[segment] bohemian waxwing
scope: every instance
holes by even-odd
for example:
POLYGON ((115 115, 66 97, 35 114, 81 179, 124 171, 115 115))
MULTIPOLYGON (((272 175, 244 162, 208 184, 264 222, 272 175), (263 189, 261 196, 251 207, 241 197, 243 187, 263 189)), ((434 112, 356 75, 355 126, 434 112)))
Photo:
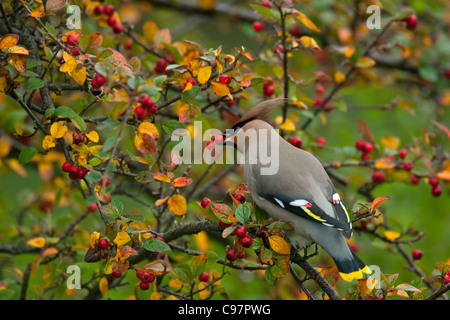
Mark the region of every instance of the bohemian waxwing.
POLYGON ((268 122, 272 114, 284 100, 279 98, 265 101, 251 108, 233 127, 224 134, 225 144, 231 144, 242 154, 240 163, 243 168, 245 178, 255 204, 275 220, 281 220, 293 225, 293 231, 286 232, 289 240, 297 249, 305 248, 313 243, 317 243, 333 258, 341 276, 346 281, 363 278, 363 273, 371 273, 370 269, 359 259, 346 242, 352 235, 352 224, 348 214, 333 184, 319 160, 310 153, 292 145, 281 137, 278 133, 268 122))

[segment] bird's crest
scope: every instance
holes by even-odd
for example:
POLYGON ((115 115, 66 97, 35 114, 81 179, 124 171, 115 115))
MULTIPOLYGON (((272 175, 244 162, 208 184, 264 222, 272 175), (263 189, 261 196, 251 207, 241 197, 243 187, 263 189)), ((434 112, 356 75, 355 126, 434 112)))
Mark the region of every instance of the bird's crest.
POLYGON ((279 107, 280 104, 286 100, 285 98, 274 98, 276 99, 267 100, 258 104, 254 106, 249 110, 234 124, 233 128, 242 127, 246 123, 250 121, 258 119, 264 121, 269 122, 270 119, 275 110, 279 107))

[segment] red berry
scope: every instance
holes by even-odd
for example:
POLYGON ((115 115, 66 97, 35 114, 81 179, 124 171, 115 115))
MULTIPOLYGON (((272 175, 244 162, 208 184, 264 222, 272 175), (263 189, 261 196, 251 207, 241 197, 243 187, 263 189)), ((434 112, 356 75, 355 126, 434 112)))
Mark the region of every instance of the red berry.
POLYGON ((65 172, 69 172, 72 166, 70 162, 66 161, 62 166, 62 171, 65 172))
POLYGON ((126 39, 124 42, 124 48, 129 50, 130 49, 132 48, 133 40, 131 39, 126 39))
POLYGON ((319 97, 315 97, 314 100, 314 105, 318 107, 322 105, 323 102, 323 98, 319 97))
POLYGON ((94 77, 91 82, 91 84, 94 88, 98 88, 105 84, 107 81, 106 77, 98 73, 97 73, 94 77))
POLYGON ((107 24, 112 27, 114 27, 115 26, 117 22, 117 18, 113 15, 111 15, 107 20, 107 24))
POLYGON ((96 211, 98 207, 97 208, 97 203, 93 203, 91 204, 87 207, 87 208, 89 212, 91 212, 96 211))
POLYGON ((325 90, 323 86, 320 84, 318 84, 315 89, 315 93, 321 95, 319 94, 323 94, 325 90))
POLYGON ((404 170, 409 171, 411 171, 413 169, 414 165, 412 162, 406 161, 403 164, 403 166, 404 170))
POLYGON ((263 82, 263 87, 271 86, 273 85, 273 81, 270 77, 266 77, 266 81, 263 82))
POLYGON ((106 187, 110 185, 110 181, 108 177, 104 180, 103 181, 103 177, 100 181, 100 185, 103 186, 103 184, 105 184, 105 188, 106 187))
POLYGON ((233 224, 228 224, 220 220, 219 221, 219 225, 222 229, 226 229, 226 228, 231 226, 233 224))
POLYGON ((432 195, 436 197, 440 196, 442 192, 442 190, 440 186, 438 184, 437 186, 433 186, 431 190, 432 195))
POLYGON ((402 149, 401 151, 400 149, 399 156, 402 160, 403 159, 407 156, 408 152, 408 150, 404 149, 402 149))
POLYGON ((76 166, 72 166, 69 171, 69 177, 73 180, 77 178, 78 176, 78 168, 76 166))
POLYGON ((107 15, 108 16, 114 15, 113 14, 115 10, 114 6, 112 4, 108 4, 103 7, 103 14, 107 15))
POLYGON ((372 181, 377 184, 384 182, 385 178, 384 174, 381 172, 377 171, 373 173, 371 177, 372 181))
POLYGON ((268 8, 271 8, 271 2, 269 1, 263 1, 261 4, 261 6, 268 8))
POLYGON ((290 143, 294 146, 298 148, 301 148, 302 146, 302 139, 299 137, 293 137, 290 141, 290 143))
POLYGON ((357 140, 355 144, 355 148, 358 150, 363 150, 365 143, 365 141, 360 139, 358 140, 357 140))
POLYGON ((415 249, 414 251, 413 249, 412 256, 414 260, 419 260, 423 257, 423 253, 422 250, 418 249, 415 249))
POLYGON ((71 52, 72 56, 76 56, 75 57, 80 55, 81 54, 81 50, 78 48, 75 47, 71 49, 71 52))
POLYGON ((444 71, 444 76, 448 79, 450 79, 450 66, 448 69, 447 67, 444 71))
POLYGON ((100 249, 104 249, 108 248, 110 244, 108 240, 104 238, 103 238, 99 240, 99 243, 100 249))
POLYGON ((204 282, 208 282, 209 280, 209 274, 206 272, 202 272, 199 277, 199 281, 204 282))
POLYGON ((141 290, 148 290, 150 286, 150 283, 146 282, 140 282, 140 284, 139 285, 141 290))
POLYGON ((246 234, 246 227, 244 226, 239 226, 237 227, 236 227, 235 231, 235 235, 240 238, 244 237, 246 234))
POLYGON ((214 147, 214 142, 212 141, 208 141, 206 146, 208 150, 214 150, 215 146, 214 147))
POLYGON ((431 176, 430 178, 429 176, 429 184, 434 187, 438 185, 439 185, 439 178, 435 176, 431 176))
POLYGON ((211 202, 212 201, 208 198, 206 197, 204 198, 203 198, 201 202, 201 206, 204 208, 208 207, 211 202))
POLYGON ((409 17, 403 19, 406 23, 406 28, 410 30, 414 30, 416 27, 418 23, 417 18, 417 16, 413 14, 409 17))
POLYGON ((272 96, 274 93, 274 89, 272 85, 269 85, 264 87, 263 92, 265 96, 272 96))
POLYGON ((142 282, 149 283, 153 282, 155 279, 155 275, 151 273, 148 272, 144 272, 140 275, 140 279, 142 282))
POLYGON ((444 277, 444 285, 446 285, 450 283, 450 272, 447 272, 445 276, 444 277))
POLYGON ((143 93, 139 95, 137 100, 139 100, 137 101, 143 105, 146 105, 148 102, 150 98, 149 98, 148 94, 144 93, 143 93))
POLYGON ((230 261, 232 261, 236 260, 236 251, 234 249, 230 249, 232 250, 227 251, 226 255, 226 259, 230 261))
POLYGON ((112 273, 112 276, 115 278, 120 278, 122 275, 122 273, 116 270, 115 269, 112 273))
POLYGON ((313 76, 316 78, 315 81, 317 83, 321 83, 319 84, 325 85, 328 81, 327 74, 322 71, 316 71, 313 76))
POLYGON ((255 21, 253 24, 253 27, 254 31, 259 32, 260 32, 264 29, 264 25, 259 21, 255 21))
POLYGON ((71 34, 67 36, 67 43, 71 45, 73 45, 77 44, 79 40, 78 38, 75 34, 71 34))
POLYGON ((323 137, 319 137, 316 139, 316 143, 321 146, 325 146, 327 142, 325 138, 323 137))
POLYGON ((369 142, 365 142, 363 147, 362 149, 363 153, 369 154, 373 149, 373 145, 369 142))
POLYGON ((417 185, 420 181, 419 177, 418 177, 414 175, 412 175, 410 179, 410 181, 412 184, 417 185))
POLYGON ((371 158, 370 153, 362 153, 361 156, 361 160, 364 161, 369 161, 371 158))
POLYGON ((156 237, 153 239, 165 242, 163 238, 159 237, 156 237))
POLYGON ((166 68, 168 64, 166 60, 161 58, 156 61, 156 63, 154 69, 157 74, 162 74, 166 73, 166 68))
POLYGON ((244 203, 246 202, 246 198, 245 195, 241 194, 242 193, 238 193, 234 195, 234 198, 238 201, 243 204, 244 203))
POLYGON ((80 179, 83 179, 86 174, 87 174, 87 170, 83 168, 80 168, 78 171, 77 177, 80 179))
POLYGON ((119 22, 117 23, 113 26, 113 31, 115 34, 119 34, 123 32, 124 28, 122 23, 119 22))
POLYGON ((289 30, 289 33, 293 36, 297 38, 301 37, 302 34, 301 31, 300 27, 298 25, 294 25, 296 26, 292 26, 289 30))
POLYGON ((73 137, 73 143, 76 144, 80 144, 86 142, 85 136, 82 134, 78 134, 73 137))
POLYGON ((280 54, 284 53, 284 48, 282 44, 278 44, 278 46, 274 48, 273 52, 276 54, 278 53, 276 52, 282 53, 280 54))
POLYGON ((217 135, 215 136, 214 137, 214 143, 219 145, 222 144, 223 144, 224 137, 222 136, 224 135, 217 135))
POLYGON ((143 272, 143 268, 140 268, 136 270, 136 277, 140 280, 141 275, 143 272))
POLYGON ((240 241, 241 241, 241 245, 245 248, 249 248, 252 244, 253 240, 251 236, 247 235, 243 237, 242 237, 240 241))
POLYGON ((97 5, 94 9, 94 14, 98 16, 103 14, 104 7, 101 5, 97 5))
POLYGON ((220 76, 219 80, 222 84, 226 84, 226 85, 230 83, 231 79, 228 75, 224 74, 220 76))

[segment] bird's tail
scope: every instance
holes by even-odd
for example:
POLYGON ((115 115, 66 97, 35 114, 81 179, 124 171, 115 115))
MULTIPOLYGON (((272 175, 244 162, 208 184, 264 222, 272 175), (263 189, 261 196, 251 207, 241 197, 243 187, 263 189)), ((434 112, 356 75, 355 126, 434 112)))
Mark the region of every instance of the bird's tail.
POLYGON ((348 247, 349 252, 346 254, 333 257, 333 259, 338 269, 340 275, 343 280, 350 282, 356 279, 362 279, 364 274, 371 274, 371 271, 369 267, 352 251, 350 247, 348 247))

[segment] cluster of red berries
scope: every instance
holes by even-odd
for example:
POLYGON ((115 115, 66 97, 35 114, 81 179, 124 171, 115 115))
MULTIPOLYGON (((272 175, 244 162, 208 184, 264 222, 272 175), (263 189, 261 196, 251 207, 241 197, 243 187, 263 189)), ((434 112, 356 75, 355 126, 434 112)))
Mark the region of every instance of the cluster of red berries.
POLYGON ((82 53, 78 44, 79 40, 78 36, 74 34, 69 34, 67 37, 67 41, 68 47, 72 56, 78 56, 82 53))
POLYGON ((150 283, 154 282, 156 278, 154 274, 150 272, 146 271, 142 268, 136 270, 136 277, 141 281, 139 285, 139 287, 143 290, 148 290, 150 286, 150 283))
MULTIPOLYGON (((315 93, 316 95, 313 100, 314 102, 314 106, 318 108, 322 106, 324 100, 322 96, 325 92, 325 86, 329 83, 328 78, 328 76, 322 71, 316 71, 313 76, 316 77, 315 82, 315 93)), ((324 108, 323 110, 326 112, 330 112, 334 109, 333 108, 330 103, 327 103, 324 108)))
POLYGON ((360 139, 356 141, 355 146, 356 149, 362 152, 361 156, 361 160, 366 161, 370 160, 370 154, 373 149, 373 144, 360 139))
POLYGON ((141 106, 137 106, 134 110, 135 115, 140 119, 145 119, 149 117, 149 116, 157 111, 157 107, 152 98, 149 97, 147 93, 143 93, 139 95, 137 99, 141 106))
POLYGON ((74 165, 73 165, 68 161, 66 161, 62 166, 62 171, 65 172, 69 173, 69 177, 73 180, 78 179, 76 178, 83 179, 87 173, 87 170, 84 168, 80 167, 80 168, 74 165))
POLYGON ((440 182, 439 178, 435 176, 432 176, 428 178, 428 181, 431 186, 431 194, 436 197, 440 196, 442 192, 442 190, 440 186, 439 187, 439 182, 440 182))
POLYGON ((98 16, 104 15, 108 17, 107 22, 107 24, 111 27, 112 27, 114 34, 118 34, 122 33, 124 29, 123 24, 119 22, 117 18, 114 14, 115 12, 115 8, 112 4, 108 4, 104 6, 102 5, 97 5, 94 9, 94 14, 98 16))
POLYGON ((274 93, 273 81, 269 76, 268 78, 267 76, 266 81, 263 82, 263 94, 266 96, 272 96, 274 93))
POLYGON ((91 86, 95 88, 99 88, 105 84, 106 84, 107 80, 105 76, 101 75, 100 73, 96 73, 92 80, 91 81, 91 86))

